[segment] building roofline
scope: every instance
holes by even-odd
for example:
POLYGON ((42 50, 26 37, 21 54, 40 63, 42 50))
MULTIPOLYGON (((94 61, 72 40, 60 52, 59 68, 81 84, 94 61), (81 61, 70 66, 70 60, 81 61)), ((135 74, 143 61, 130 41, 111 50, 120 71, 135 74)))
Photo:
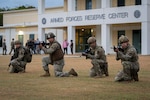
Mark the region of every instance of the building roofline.
MULTIPOLYGON (((18 10, 6 11, 4 11, 0 12, 1 13, 5 14, 10 13, 25 12, 32 11, 37 11, 39 9, 37 8, 30 8, 32 9, 28 9, 18 10)), ((63 8, 65 6, 55 6, 57 7, 53 7, 45 8, 45 10, 58 8, 63 8)))

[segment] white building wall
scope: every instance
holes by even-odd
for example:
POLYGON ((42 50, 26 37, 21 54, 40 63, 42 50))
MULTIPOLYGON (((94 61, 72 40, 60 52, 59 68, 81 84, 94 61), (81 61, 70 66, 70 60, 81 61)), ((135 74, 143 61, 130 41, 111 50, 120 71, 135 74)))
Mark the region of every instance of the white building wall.
POLYGON ((99 45, 101 45, 101 27, 102 26, 98 25, 96 27, 96 37, 95 35, 97 43, 99 45))
MULTIPOLYGON (((88 10, 74 11, 74 4, 76 4, 72 2, 76 0, 68 0, 68 12, 57 13, 45 14, 39 14, 39 28, 46 28, 50 27, 52 28, 61 27, 76 26, 93 25, 97 25, 95 30, 100 31, 101 35, 97 32, 96 31, 96 36, 98 43, 102 45, 104 48, 106 52, 106 54, 110 53, 112 50, 109 48, 112 46, 111 43, 111 30, 110 25, 113 24, 135 23, 142 23, 142 53, 143 55, 148 54, 150 54, 150 47, 148 44, 150 41, 148 38, 150 37, 149 33, 148 32, 150 31, 149 29, 150 13, 147 11, 150 11, 149 7, 150 3, 150 0, 142 0, 142 5, 137 5, 121 7, 116 7, 110 8, 111 1, 109 0, 104 0, 98 1, 96 2, 101 4, 101 7, 102 9, 94 9, 88 10), (44 18, 46 21, 47 22, 43 24, 41 23, 44 18), (101 26, 100 30, 97 27, 99 27, 99 25, 101 26), (100 37, 101 39, 98 38, 100 37)), ((43 6, 40 10, 43 9, 44 6, 42 4, 39 4, 39 6, 43 6)), ((71 35, 69 33, 69 39, 71 39, 71 35)), ((100 6, 96 5, 98 7, 96 8, 100 7, 100 6)), ((73 29, 68 29, 71 30, 73 29)), ((42 0, 38 0, 40 1, 42 0)))

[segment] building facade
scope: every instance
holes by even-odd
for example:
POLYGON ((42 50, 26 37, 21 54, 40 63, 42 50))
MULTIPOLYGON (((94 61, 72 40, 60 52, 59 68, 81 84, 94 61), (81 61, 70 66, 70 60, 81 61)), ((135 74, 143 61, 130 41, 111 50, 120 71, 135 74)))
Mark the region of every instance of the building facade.
MULTIPOLYGON (((36 40, 38 37, 38 9, 27 9, 23 10, 19 10, 11 11, 0 12, 3 13, 3 26, 0 26, 0 54, 2 54, 2 43, 5 38, 6 40, 7 50, 7 54, 9 53, 11 46, 10 48, 10 43, 13 37, 16 40, 20 40, 24 46, 25 46, 25 45, 27 41, 28 40, 32 39, 36 40)), ((49 8, 45 9, 45 12, 48 13, 61 12, 63 11, 63 7, 52 7, 54 8, 49 8)), ((55 31, 58 29, 54 29, 51 31, 55 31)), ((44 30, 47 32, 50 30, 44 30)), ((40 41, 42 41, 41 39, 40 41)))
POLYGON ((130 40, 129 42, 133 45, 134 45, 140 54, 145 55, 149 55, 150 53, 150 43, 149 45, 150 39, 150 32, 149 34, 150 28, 150 12, 149 14, 150 6, 150 0, 64 0, 64 12, 58 13, 53 13, 45 14, 45 0, 38 0, 39 4, 38 11, 38 31, 39 35, 38 35, 41 39, 45 39, 43 33, 45 33, 45 29, 52 29, 54 28, 63 29, 63 31, 58 33, 57 31, 57 37, 61 38, 59 40, 61 41, 66 38, 68 41, 73 40, 74 40, 75 46, 74 51, 76 52, 80 52, 87 48, 88 46, 87 42, 87 38, 90 36, 95 36, 98 44, 103 46, 106 52, 106 54, 113 53, 113 50, 110 48, 114 45, 118 45, 118 39, 120 35, 124 35, 128 36, 130 40))
POLYGON ((150 12, 149 14, 150 6, 150 0, 64 0, 64 6, 62 7, 49 8, 49 9, 45 8, 45 0, 38 0, 38 9, 31 9, 27 10, 15 11, 3 12, 4 17, 3 25, 0 29, 0 53, 2 50, 1 44, 4 37, 8 46, 8 52, 10 48, 10 43, 12 38, 19 39, 25 45, 26 41, 30 39, 35 39, 40 38, 38 39, 42 41, 46 41, 45 37, 48 32, 52 32, 56 35, 56 39, 61 43, 66 39, 70 42, 70 40, 74 40, 74 52, 78 53, 83 51, 88 48, 87 39, 91 36, 95 36, 97 40, 98 45, 102 45, 107 53, 105 54, 110 54, 114 53, 111 47, 118 44, 118 38, 122 35, 128 36, 130 40, 130 44, 134 45, 137 50, 139 54, 146 55, 150 55, 150 32, 149 34, 150 28, 150 12))

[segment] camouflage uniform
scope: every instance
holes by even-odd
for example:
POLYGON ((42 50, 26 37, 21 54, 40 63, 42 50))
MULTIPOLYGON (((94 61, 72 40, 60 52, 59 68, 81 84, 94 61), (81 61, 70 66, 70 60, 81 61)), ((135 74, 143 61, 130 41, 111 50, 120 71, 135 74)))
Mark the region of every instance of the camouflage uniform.
MULTIPOLYGON (((121 60, 121 63, 123 67, 123 68, 124 69, 119 72, 118 73, 115 78, 115 81, 129 81, 135 79, 133 80, 138 81, 138 76, 137 72, 139 71, 139 67, 138 56, 137 52, 135 48, 129 44, 128 44, 127 48, 123 49, 124 50, 123 52, 121 51, 115 52, 117 53, 116 56, 116 60, 121 60)), ((123 38, 123 36, 119 38, 119 41, 126 42, 128 41, 128 39, 125 35, 123 38)))
POLYGON ((7 49, 6 42, 5 38, 2 44, 3 50, 3 55, 6 55, 7 49))
MULTIPOLYGON (((90 48, 90 52, 87 54, 87 58, 91 59, 92 61, 91 62, 93 66, 91 69, 90 73, 90 77, 98 76, 102 76, 103 74, 107 74, 105 75, 108 76, 108 71, 107 67, 106 70, 103 69, 106 69, 101 67, 99 66, 103 65, 107 63, 106 58, 105 52, 102 46, 97 46, 97 43, 95 49, 91 48, 90 46, 89 50, 90 48)), ((90 37, 88 40, 88 43, 94 42, 95 41, 96 43, 96 39, 94 37, 90 37)), ((105 65, 104 67, 106 67, 105 65)))
POLYGON ((11 53, 15 48, 15 44, 14 39, 12 39, 11 44, 11 49, 9 53, 10 55, 11 53))
MULTIPOLYGON (((14 56, 14 59, 10 62, 12 66, 9 71, 11 73, 25 72, 25 67, 27 63, 24 58, 25 50, 21 45, 19 48, 16 48, 13 56, 14 56)), ((21 44, 21 42, 17 41, 15 41, 15 46, 17 44, 21 44)))
MULTIPOLYGON (((42 63, 43 69, 47 72, 43 75, 41 75, 45 77, 46 76, 50 76, 48 64, 50 64, 54 66, 54 70, 56 78, 57 77, 69 77, 67 76, 72 75, 77 76, 77 73, 73 70, 75 69, 71 69, 71 71, 69 72, 63 72, 63 68, 65 64, 64 61, 64 54, 62 50, 61 46, 55 39, 52 44, 51 42, 49 45, 49 48, 47 49, 44 47, 42 47, 42 50, 47 54, 49 54, 49 57, 43 57, 42 59, 42 63), (74 74, 70 72, 72 72, 76 73, 74 74)), ((54 38, 55 36, 53 33, 49 33, 47 38, 54 38)))

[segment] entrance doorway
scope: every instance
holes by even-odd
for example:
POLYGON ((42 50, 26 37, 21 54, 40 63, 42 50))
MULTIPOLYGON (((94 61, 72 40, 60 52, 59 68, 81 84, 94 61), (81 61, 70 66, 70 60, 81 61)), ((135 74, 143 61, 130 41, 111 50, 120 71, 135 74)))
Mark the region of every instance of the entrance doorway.
POLYGON ((23 35, 18 35, 18 39, 22 44, 23 46, 23 42, 24 36, 23 35))
POLYGON ((132 41, 133 46, 136 48, 138 53, 141 54, 141 30, 133 30, 132 33, 133 38, 132 41))
POLYGON ((76 29, 76 52, 82 52, 89 48, 89 46, 87 42, 88 38, 92 36, 92 34, 91 29, 76 29))

